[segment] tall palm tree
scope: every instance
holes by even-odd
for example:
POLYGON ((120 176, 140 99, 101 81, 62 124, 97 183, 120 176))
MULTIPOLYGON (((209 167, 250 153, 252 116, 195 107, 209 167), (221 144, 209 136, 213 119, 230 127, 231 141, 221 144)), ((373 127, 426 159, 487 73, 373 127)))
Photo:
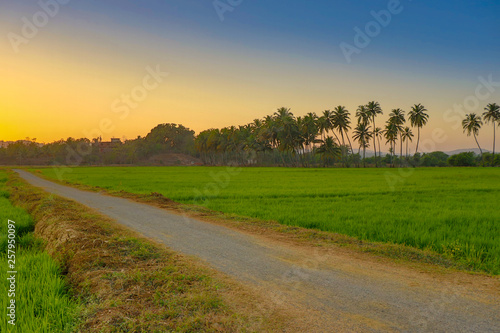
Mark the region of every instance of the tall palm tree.
POLYGON ((358 124, 362 123, 365 124, 369 124, 371 120, 371 114, 370 114, 366 105, 360 105, 357 110, 356 112, 356 116, 358 120, 358 124))
POLYGON ((477 135, 479 134, 479 130, 481 127, 483 123, 482 122, 481 117, 474 113, 466 114, 466 118, 462 121, 462 125, 464 132, 466 132, 469 137, 472 133, 479 148, 482 157, 483 154, 480 146, 477 139, 477 135))
POLYGON ((265 131, 264 122, 262 119, 255 119, 252 123, 248 125, 248 134, 245 139, 247 148, 255 153, 255 159, 258 158, 258 153, 264 153, 272 149, 270 141, 266 139, 265 135, 265 131))
POLYGON ((206 130, 199 133, 195 140, 195 149, 200 153, 202 160, 206 163, 210 163, 209 159, 208 150, 208 146, 207 142, 210 135, 210 130, 206 130))
POLYGON ((347 131, 351 128, 350 123, 351 123, 350 118, 350 114, 346 107, 342 106, 337 106, 333 112, 333 127, 339 131, 341 135, 344 147, 345 145, 344 133, 350 145, 351 153, 353 150, 352 145, 347 131))
POLYGON ((403 142, 406 141, 406 158, 408 158, 408 142, 411 141, 414 136, 413 132, 411 130, 408 126, 404 128, 402 134, 402 140, 403 142))
POLYGON ((496 130, 496 122, 500 123, 500 106, 495 103, 491 103, 486 106, 485 111, 483 114, 483 117, 486 123, 492 122, 494 131, 493 142, 493 150, 492 155, 493 153, 493 160, 492 158, 493 167, 495 164, 495 152, 496 130))
POLYGON ((318 116, 314 113, 310 112, 305 116, 303 118, 303 125, 300 129, 304 137, 305 141, 305 145, 309 148, 315 144, 316 138, 319 133, 319 127, 318 129, 317 124, 318 116))
POLYGON ((321 140, 324 140, 325 136, 325 134, 327 131, 328 127, 328 123, 326 118, 324 115, 317 118, 319 119, 316 120, 316 124, 318 128, 319 132, 321 136, 321 140))
POLYGON ((366 167, 366 159, 365 155, 367 150, 365 149, 369 147, 369 141, 372 137, 372 133, 369 125, 365 122, 360 122, 356 127, 354 131, 354 134, 353 139, 357 141, 363 149, 363 166, 366 167))
POLYGON ((371 101, 367 103, 366 107, 370 116, 371 116, 373 127, 373 136, 374 148, 376 164, 378 166, 377 156, 377 152, 375 140, 376 136, 375 130, 376 128, 375 117, 380 114, 384 114, 380 106, 379 102, 373 101, 371 101))
POLYGON ((291 112, 289 108, 282 107, 277 110, 274 115, 275 120, 278 127, 278 133, 277 137, 278 141, 278 149, 282 152, 286 152, 289 156, 290 154, 294 155, 296 154, 296 150, 300 144, 299 140, 300 138, 299 134, 299 130, 295 116, 291 112))
POLYGON ((388 142, 386 143, 390 143, 391 163, 394 168, 394 153, 397 139, 399 131, 398 125, 397 125, 389 120, 386 124, 386 126, 384 132, 384 136, 388 142))
POLYGON ((290 108, 282 107, 278 109, 277 110, 274 114, 274 117, 277 119, 284 119, 284 118, 293 116, 293 115, 290 108))
POLYGON ((333 160, 340 157, 342 153, 340 148, 332 137, 329 136, 325 138, 325 139, 318 149, 316 150, 316 154, 320 155, 322 162, 323 160, 324 166, 328 166, 327 165, 328 160, 332 159, 333 160))
POLYGON ((398 108, 399 109, 393 109, 390 114, 389 117, 389 121, 394 124, 396 125, 400 139, 400 164, 402 161, 402 152, 403 142, 402 138, 403 126, 406 120, 405 119, 405 113, 402 109, 398 108))
MULTIPOLYGON (((380 139, 383 138, 384 131, 380 127, 376 127, 374 131, 373 132, 378 143, 379 155, 381 154, 381 150, 380 139)), ((376 155, 375 156, 376 158, 376 155)))
POLYGON ((333 112, 330 110, 324 110, 322 116, 324 124, 326 134, 328 134, 329 131, 333 131, 332 132, 336 138, 338 143, 340 144, 340 141, 337 135, 334 130, 334 112, 333 112))
POLYGON ((263 127, 260 133, 261 137, 266 141, 270 142, 272 147, 275 148, 277 147, 277 142, 278 128, 275 120, 273 116, 269 115, 264 118, 263 124, 264 122, 263 127))
POLYGON ((409 113, 409 117, 410 121, 412 127, 416 127, 418 128, 418 132, 416 149, 415 154, 418 153, 418 149, 420 137, 420 130, 423 126, 427 124, 429 117, 429 115, 425 113, 428 111, 423 105, 419 104, 415 104, 411 109, 409 113))
POLYGON ((251 122, 252 129, 256 130, 260 129, 263 125, 263 121, 260 119, 254 119, 252 123, 251 122))

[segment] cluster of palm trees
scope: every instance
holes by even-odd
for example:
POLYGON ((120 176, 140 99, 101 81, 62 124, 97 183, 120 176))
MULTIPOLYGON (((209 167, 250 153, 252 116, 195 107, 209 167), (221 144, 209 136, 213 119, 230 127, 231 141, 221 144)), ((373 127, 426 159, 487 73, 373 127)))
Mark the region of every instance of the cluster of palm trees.
MULTIPOLYGON (((475 113, 469 113, 462 122, 462 126, 465 133, 469 136, 472 134, 474 138, 482 156, 483 152, 478 142, 477 137, 481 128, 483 124, 483 121, 481 117, 475 113)), ((482 115, 485 122, 492 123, 493 127, 493 153, 492 151, 493 159, 493 165, 495 161, 495 152, 496 130, 496 125, 500 126, 500 106, 495 103, 490 103, 485 107, 483 115, 482 115)))
MULTIPOLYGON (((409 149, 408 145, 410 141, 413 141, 413 132, 409 126, 405 126, 406 122, 406 112, 399 108, 392 110, 386 123, 384 128, 376 127, 375 118, 377 115, 382 114, 382 110, 378 102, 369 102, 368 104, 359 106, 356 113, 357 121, 357 125, 355 129, 353 138, 360 144, 360 148, 363 148, 363 161, 366 160, 365 154, 366 150, 369 146, 369 140, 373 138, 373 144, 375 156, 377 156, 377 142, 378 144, 379 159, 381 154, 380 143, 380 138, 385 138, 390 145, 391 160, 393 164, 397 141, 400 140, 400 164, 403 160, 403 146, 406 141, 406 152, 405 157, 408 158, 409 149)), ((416 148, 415 152, 418 152, 418 147, 420 139, 420 129, 427 124, 429 117, 427 113, 427 109, 421 104, 414 104, 408 114, 411 127, 418 128, 418 134, 416 148)))
POLYGON ((260 119, 255 119, 252 123, 237 127, 233 126, 220 129, 210 129, 202 132, 195 138, 195 147, 206 163, 214 165, 236 163, 241 164, 256 163, 265 164, 300 165, 305 166, 315 163, 318 157, 326 167, 339 160, 344 166, 361 163, 360 152, 363 148, 363 165, 366 166, 366 150, 372 144, 375 155, 374 163, 377 167, 381 158, 380 140, 385 139, 390 145, 391 156, 394 157, 398 139, 400 143, 400 164, 403 159, 403 146, 406 142, 406 157, 408 157, 408 145, 414 136, 411 127, 418 129, 416 148, 417 153, 420 139, 420 130, 427 122, 429 117, 426 108, 420 104, 413 105, 408 113, 410 126, 406 126, 406 113, 401 109, 392 110, 384 128, 376 127, 377 116, 383 114, 382 108, 378 102, 372 101, 364 105, 360 105, 356 111, 355 127, 352 131, 351 113, 343 106, 338 106, 331 110, 326 110, 320 115, 313 113, 298 117, 294 116, 289 108, 281 107, 273 114, 260 119), (357 144, 358 153, 355 153, 353 144, 357 144))

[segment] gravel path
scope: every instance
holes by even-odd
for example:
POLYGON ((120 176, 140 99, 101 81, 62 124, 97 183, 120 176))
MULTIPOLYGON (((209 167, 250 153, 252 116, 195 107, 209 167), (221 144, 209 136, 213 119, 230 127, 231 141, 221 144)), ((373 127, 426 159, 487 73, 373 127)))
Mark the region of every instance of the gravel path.
POLYGON ((49 192, 81 203, 148 237, 163 243, 173 250, 200 258, 214 268, 227 274, 242 282, 267 290, 270 298, 277 306, 285 305, 307 310, 304 315, 315 317, 315 323, 309 331, 328 332, 339 331, 374 332, 500 332, 500 301, 494 296, 476 297, 458 291, 453 284, 433 285, 422 284, 411 286, 395 274, 393 279, 390 272, 382 278, 380 274, 370 274, 371 268, 369 264, 356 270, 343 269, 344 265, 325 261, 320 254, 304 259, 304 255, 292 247, 272 242, 267 243, 260 238, 219 226, 178 215, 159 208, 125 199, 80 190, 48 181, 22 170, 15 170, 28 182, 49 192))

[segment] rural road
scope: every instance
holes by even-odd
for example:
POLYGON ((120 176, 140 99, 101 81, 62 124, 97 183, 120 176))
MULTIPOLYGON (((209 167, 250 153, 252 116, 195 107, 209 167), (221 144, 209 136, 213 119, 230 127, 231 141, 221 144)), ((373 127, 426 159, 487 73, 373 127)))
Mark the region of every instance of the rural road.
MULTIPOLYGON (((303 315, 314 317, 314 324, 308 327, 310 332, 479 332, 500 332, 500 303, 497 293, 476 289, 474 282, 448 281, 427 277, 425 272, 392 269, 392 265, 384 271, 376 261, 365 263, 358 258, 347 260, 341 256, 333 257, 324 256, 319 252, 304 253, 287 244, 276 241, 267 243, 264 238, 250 235, 217 225, 171 213, 166 210, 120 198, 84 191, 50 182, 25 171, 15 170, 28 182, 49 192, 81 203, 148 237, 163 243, 170 248, 181 253, 197 257, 212 267, 246 284, 268 291, 267 295, 277 304, 307 309, 308 313, 303 315)), ((483 277, 476 277, 487 281, 494 280, 483 277)), ((475 281, 475 276, 470 276, 470 281, 475 281)), ((493 281, 494 291, 497 281, 493 281)))

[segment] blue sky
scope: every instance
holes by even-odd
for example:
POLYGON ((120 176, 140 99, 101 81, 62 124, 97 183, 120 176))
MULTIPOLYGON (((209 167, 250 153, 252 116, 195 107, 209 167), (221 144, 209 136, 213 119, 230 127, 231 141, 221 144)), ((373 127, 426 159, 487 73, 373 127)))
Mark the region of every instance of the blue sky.
MULTIPOLYGON (((202 38, 255 48, 314 57, 327 61, 343 61, 339 46, 340 42, 352 42, 355 27, 364 28, 365 24, 372 20, 371 11, 379 11, 387 8, 389 1, 371 0, 358 1, 346 0, 331 1, 319 0, 313 2, 294 0, 280 1, 244 0, 230 12, 226 12, 224 22, 220 22, 211 0, 146 0, 142 1, 122 0, 99 1, 95 0, 79 1, 73 0, 62 8, 63 15, 81 18, 90 24, 104 21, 110 30, 124 27, 141 31, 159 37, 202 38)), ((500 19, 500 2, 491 0, 481 1, 456 0, 452 1, 401 0, 402 13, 394 16, 391 22, 361 55, 354 57, 359 64, 379 64, 395 62, 410 69, 422 63, 450 70, 490 71, 497 65, 500 54, 500 19)), ((35 1, 21 1, 8 0, 0 6, 11 9, 14 14, 9 18, 14 24, 18 16, 32 14, 38 7, 35 1)))
MULTIPOLYGON (((387 9, 388 1, 313 1, 288 0, 284 1, 245 0, 231 12, 226 12, 224 22, 220 22, 212 2, 187 0, 177 1, 112 1, 98 1, 74 2, 69 5, 75 10, 89 11, 83 15, 92 21, 92 13, 99 13, 106 16, 119 27, 123 25, 161 36, 179 35, 199 37, 271 50, 279 52, 294 52, 327 60, 342 58, 338 45, 343 41, 351 42, 354 36, 354 26, 362 27, 372 19, 371 12, 387 9)), ((449 68, 476 70, 497 64, 500 53, 500 44, 495 42, 500 38, 499 17, 500 1, 417 1, 401 0, 402 13, 394 16, 391 23, 372 43, 366 53, 357 57, 359 62, 369 63, 373 55, 377 59, 389 59, 412 66, 419 61, 426 61, 444 65, 449 68)))

